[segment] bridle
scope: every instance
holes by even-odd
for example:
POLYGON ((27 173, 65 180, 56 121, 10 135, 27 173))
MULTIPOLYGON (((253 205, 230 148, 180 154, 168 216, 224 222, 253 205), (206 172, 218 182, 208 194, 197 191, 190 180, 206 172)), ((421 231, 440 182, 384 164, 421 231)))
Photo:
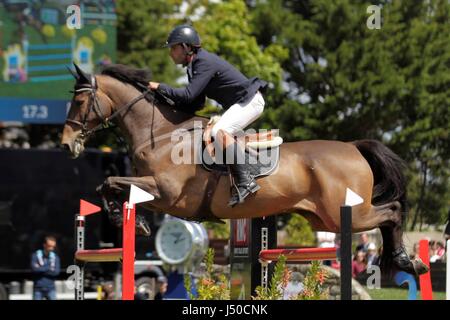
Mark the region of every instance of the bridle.
POLYGON ((97 98, 97 83, 95 75, 91 75, 91 80, 89 84, 76 85, 74 93, 77 94, 81 92, 90 91, 90 98, 88 104, 88 110, 85 114, 82 121, 72 120, 74 119, 66 119, 66 122, 74 124, 81 127, 82 131, 77 139, 84 141, 91 135, 98 131, 112 127, 111 126, 111 121, 119 115, 123 111, 132 107, 136 103, 144 98, 151 92, 146 86, 144 92, 127 103, 119 108, 108 117, 104 115, 100 106, 99 102, 97 98), (88 129, 88 118, 92 111, 96 114, 96 115, 101 121, 101 123, 91 129, 88 129))

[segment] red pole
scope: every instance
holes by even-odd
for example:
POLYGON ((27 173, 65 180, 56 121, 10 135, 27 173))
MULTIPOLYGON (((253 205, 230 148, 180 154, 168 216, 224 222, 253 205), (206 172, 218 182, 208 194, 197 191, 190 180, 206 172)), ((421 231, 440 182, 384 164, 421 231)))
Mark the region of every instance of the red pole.
MULTIPOLYGON (((419 276, 421 296, 422 296, 422 300, 433 300, 431 278, 430 271, 428 271, 428 272, 419 276)), ((429 256, 429 244, 428 240, 420 240, 419 243, 419 255, 421 260, 429 267, 430 267, 429 256)))
POLYGON ((266 261, 278 261, 279 256, 284 255, 288 261, 300 261, 323 260, 336 260, 336 248, 304 248, 300 249, 275 249, 261 250, 259 256, 260 259, 266 261))
POLYGON ((122 245, 123 249, 122 274, 122 300, 134 300, 134 291, 135 287, 134 270, 135 246, 135 205, 131 205, 131 209, 126 201, 123 206, 123 241, 122 245))

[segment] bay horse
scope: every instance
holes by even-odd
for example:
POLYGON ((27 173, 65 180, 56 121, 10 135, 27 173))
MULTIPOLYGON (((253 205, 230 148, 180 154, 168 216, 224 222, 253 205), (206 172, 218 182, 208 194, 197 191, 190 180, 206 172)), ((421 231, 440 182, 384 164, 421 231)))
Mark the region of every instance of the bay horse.
MULTIPOLYGON (((155 99, 155 93, 144 90, 150 79, 149 72, 121 65, 110 65, 97 75, 86 74, 77 65, 72 72, 76 80, 74 93, 63 131, 61 142, 75 158, 83 151, 85 141, 103 125, 112 122, 118 126, 128 145, 134 172, 134 177, 108 177, 99 190, 102 194, 110 212, 114 212, 115 197, 126 192, 132 183, 155 196, 155 200, 142 204, 148 210, 165 212, 180 218, 198 220, 203 219, 217 221, 221 219, 254 218, 284 213, 299 213, 309 221, 314 230, 338 233, 340 229, 340 207, 344 202, 346 189, 349 188, 361 196, 364 202, 353 207, 352 229, 355 233, 380 227, 383 239, 382 273, 390 273, 395 269, 418 275, 428 271, 428 267, 419 259, 410 260, 402 241, 402 226, 406 217, 406 182, 402 172, 403 162, 397 155, 381 143, 374 140, 363 140, 348 142, 317 140, 285 143, 280 146, 280 158, 276 171, 258 180, 261 189, 243 203, 232 208, 227 206, 230 193, 230 180, 225 176, 217 178, 217 184, 212 184, 214 173, 206 170, 199 164, 193 163, 175 164, 171 158, 171 151, 177 143, 168 138, 171 132, 180 128, 192 128, 194 120, 206 126, 208 119, 187 114, 171 106, 163 99, 155 99)), ((141 225, 141 233, 148 232, 141 225)))

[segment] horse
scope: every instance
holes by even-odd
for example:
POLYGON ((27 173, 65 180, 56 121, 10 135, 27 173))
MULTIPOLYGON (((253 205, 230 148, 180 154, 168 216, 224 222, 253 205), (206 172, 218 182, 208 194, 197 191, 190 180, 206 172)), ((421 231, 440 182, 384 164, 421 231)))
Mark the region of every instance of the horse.
POLYGON ((168 99, 158 98, 155 93, 146 89, 150 76, 147 71, 122 65, 110 65, 96 75, 87 74, 76 65, 72 73, 76 80, 74 92, 62 135, 61 143, 75 158, 83 152, 85 143, 92 134, 111 123, 118 127, 128 146, 133 169, 133 177, 108 177, 99 189, 110 213, 115 211, 114 204, 118 196, 124 194, 133 184, 155 196, 153 201, 141 204, 144 208, 156 212, 164 212, 183 219, 219 221, 223 219, 254 218, 286 213, 298 213, 306 218, 314 230, 338 233, 340 229, 340 207, 344 202, 347 187, 362 197, 363 203, 353 206, 352 231, 359 232, 379 228, 383 237, 382 272, 391 274, 395 269, 418 275, 428 272, 428 267, 419 259, 410 260, 402 241, 402 226, 407 215, 406 198, 406 182, 402 171, 404 164, 401 158, 380 142, 375 140, 361 140, 349 142, 318 140, 282 143, 279 147, 279 164, 274 172, 257 180, 261 189, 233 208, 227 206, 230 193, 230 179, 207 170, 197 163, 174 163, 171 157, 172 149, 178 145, 188 143, 170 140, 171 133, 183 127, 188 136, 195 122, 206 126, 209 119, 184 112, 182 108, 170 106, 168 99))

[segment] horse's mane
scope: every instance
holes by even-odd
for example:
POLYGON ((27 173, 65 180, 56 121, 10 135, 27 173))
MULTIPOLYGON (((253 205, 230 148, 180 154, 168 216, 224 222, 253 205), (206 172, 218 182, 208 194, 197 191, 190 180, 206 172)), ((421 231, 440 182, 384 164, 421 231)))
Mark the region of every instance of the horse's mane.
POLYGON ((146 69, 140 69, 120 64, 109 64, 102 69, 101 74, 109 76, 114 78, 122 82, 132 85, 137 89, 142 92, 144 88, 148 87, 148 83, 152 78, 152 74, 150 70, 146 69))
MULTIPOLYGON (((146 69, 140 69, 120 64, 109 64, 102 69, 101 74, 109 76, 118 80, 122 82, 127 83, 133 86, 142 93, 147 87, 149 82, 152 78, 152 74, 150 70, 146 69)), ((196 115, 186 113, 181 107, 177 115, 177 119, 171 119, 170 121, 174 123, 178 123, 194 117, 196 115)), ((154 94, 153 92, 149 91, 145 98, 149 101, 152 102, 158 101, 161 102, 161 98, 154 94)), ((167 104, 167 101, 162 100, 162 103, 167 104)), ((207 120, 209 118, 201 117, 203 120, 207 120)), ((174 109, 178 109, 177 107, 173 107, 174 109)), ((170 117, 166 115, 168 118, 170 117)))

